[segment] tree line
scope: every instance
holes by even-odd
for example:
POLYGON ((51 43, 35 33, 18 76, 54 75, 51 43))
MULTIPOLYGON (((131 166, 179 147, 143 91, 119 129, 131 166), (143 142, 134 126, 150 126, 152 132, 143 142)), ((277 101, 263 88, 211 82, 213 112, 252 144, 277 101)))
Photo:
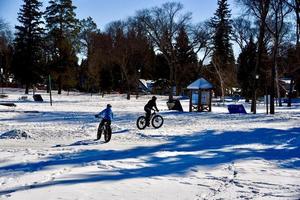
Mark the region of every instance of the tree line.
POLYGON ((25 0, 18 14, 19 25, 15 27, 15 35, 13 36, 6 22, 0 18, 0 65, 3 69, 2 80, 6 82, 12 78, 14 83, 25 87, 25 94, 34 85, 47 83, 49 74, 52 78, 52 85, 57 89, 59 94, 64 90, 76 89, 88 92, 103 92, 118 91, 127 94, 128 99, 132 93, 138 92, 137 82, 139 78, 155 80, 157 92, 169 90, 169 98, 173 99, 173 89, 176 88, 176 95, 181 94, 190 82, 202 76, 214 84, 214 93, 223 98, 227 95, 232 95, 235 88, 240 88, 242 96, 248 100, 252 100, 252 109, 255 114, 256 97, 267 94, 271 96, 270 112, 274 113, 274 99, 278 98, 280 106, 282 103, 281 98, 287 95, 290 98, 299 94, 300 86, 300 0, 236 0, 235 2, 242 14, 233 18, 227 0, 218 0, 217 10, 210 19, 195 24, 191 23, 192 13, 183 12, 183 4, 175 2, 169 2, 157 7, 149 8, 137 11, 135 15, 123 20, 110 22, 104 30, 99 30, 96 24, 91 17, 79 20, 76 16, 76 9, 71 0, 49 0, 48 5, 45 10, 41 11, 42 3, 38 0, 25 0), (297 88, 291 87, 287 91, 283 84, 283 78, 288 78, 297 88), (240 55, 234 55, 233 48, 237 48, 240 55), (83 58, 80 63, 78 58, 83 58))

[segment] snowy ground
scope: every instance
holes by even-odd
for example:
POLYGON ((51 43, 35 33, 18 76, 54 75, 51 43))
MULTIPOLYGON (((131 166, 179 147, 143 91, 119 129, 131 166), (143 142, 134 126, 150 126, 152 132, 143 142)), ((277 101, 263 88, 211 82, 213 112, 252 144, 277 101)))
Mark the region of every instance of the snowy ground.
MULTIPOLYGON (((74 93, 53 96, 54 104, 50 107, 48 94, 40 92, 45 101, 41 103, 35 102, 29 94, 28 100, 19 100, 24 91, 5 90, 9 97, 0 101, 13 102, 17 107, 0 106, 0 199, 38 200, 57 199, 108 199, 113 200, 128 199, 132 200, 149 199, 163 200, 168 199, 182 200, 211 199, 300 199, 300 107, 276 109, 277 115, 265 115, 263 105, 259 106, 258 114, 238 114, 230 115, 224 106, 213 106, 211 113, 195 113, 167 111, 166 103, 167 97, 158 97, 158 106, 166 123, 159 129, 137 130, 135 122, 138 116, 143 114, 143 106, 151 96, 144 96, 137 99, 133 96, 129 101, 120 95, 111 95, 103 96, 74 93), (108 143, 92 141, 96 136, 98 121, 93 116, 105 107, 106 103, 111 103, 116 117, 112 125, 113 131, 112 140, 108 143)), ((184 110, 188 111, 188 100, 182 100, 184 110)), ((247 104, 245 109, 249 112, 247 104)))

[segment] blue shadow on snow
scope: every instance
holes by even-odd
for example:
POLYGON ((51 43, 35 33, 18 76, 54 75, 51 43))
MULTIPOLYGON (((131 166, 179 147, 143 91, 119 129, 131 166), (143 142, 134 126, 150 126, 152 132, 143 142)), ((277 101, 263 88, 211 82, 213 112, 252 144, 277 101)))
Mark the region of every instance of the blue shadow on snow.
POLYGON ((139 166, 136 168, 117 168, 111 169, 97 173, 82 174, 78 174, 74 177, 69 177, 29 186, 22 186, 5 190, 0 190, 0 195, 6 194, 26 189, 35 188, 41 188, 56 185, 63 185, 95 182, 102 181, 116 181, 137 178, 143 178, 176 174, 178 175, 183 174, 196 167, 207 167, 221 165, 243 159, 261 159, 274 162, 281 168, 292 168, 296 169, 300 168, 300 128, 294 128, 286 130, 259 128, 248 132, 236 131, 230 131, 221 133, 217 133, 213 131, 195 133, 191 135, 171 136, 167 143, 151 146, 141 146, 130 149, 122 150, 83 150, 79 152, 71 153, 63 153, 48 157, 47 160, 38 162, 13 164, 0 167, 0 174, 4 175, 13 172, 18 174, 40 171, 54 166, 65 165, 70 165, 70 167, 79 167, 86 163, 106 161, 116 161, 124 159, 133 159, 141 157, 146 166, 139 166), (175 152, 169 157, 158 156, 160 152, 175 152), (264 149, 251 148, 249 145, 262 145, 264 149))

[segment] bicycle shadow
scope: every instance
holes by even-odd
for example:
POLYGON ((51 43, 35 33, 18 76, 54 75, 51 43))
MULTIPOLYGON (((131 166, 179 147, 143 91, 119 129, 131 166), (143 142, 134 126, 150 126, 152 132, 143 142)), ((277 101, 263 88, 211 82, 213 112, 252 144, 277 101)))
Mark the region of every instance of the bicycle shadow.
MULTIPOLYGON (((80 140, 75 142, 71 144, 65 145, 57 144, 59 145, 51 146, 54 147, 68 147, 73 146, 90 145, 94 145, 105 144, 106 142, 100 140, 94 139, 86 139, 84 140, 80 140)), ((113 130, 112 135, 117 134, 128 133, 129 131, 129 129, 122 129, 124 130, 114 131, 113 130)))

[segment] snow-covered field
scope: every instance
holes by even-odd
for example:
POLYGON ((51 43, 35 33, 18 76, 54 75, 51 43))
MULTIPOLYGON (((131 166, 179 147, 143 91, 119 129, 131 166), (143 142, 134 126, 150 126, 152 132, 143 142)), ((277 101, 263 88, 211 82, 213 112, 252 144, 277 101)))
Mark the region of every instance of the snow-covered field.
MULTIPOLYGON (((104 96, 74 93, 53 96, 53 106, 49 106, 49 94, 39 91, 45 101, 41 103, 33 101, 32 96, 28 95, 28 100, 18 100, 23 95, 23 90, 16 91, 5 89, 9 97, 0 101, 13 102, 17 107, 0 106, 0 199, 36 200, 69 199, 89 199, 129 200, 154 199, 160 200, 233 199, 300 199, 300 107, 278 108, 276 115, 266 115, 264 105, 259 105, 258 114, 228 114, 227 108, 222 106, 213 106, 211 113, 188 113, 188 100, 181 100, 185 112, 167 111, 166 103, 167 97, 159 96, 157 104, 166 123, 159 129, 148 128, 144 130, 136 129, 136 120, 139 115, 143 115, 143 106, 151 96, 142 96, 137 99, 133 95, 131 100, 126 100, 124 96, 115 94, 104 96), (113 132, 112 139, 108 144, 102 141, 95 141, 98 122, 94 115, 103 109, 107 103, 111 103, 115 116, 112 126, 113 132)), ((249 113, 249 105, 245 108, 249 113)))

